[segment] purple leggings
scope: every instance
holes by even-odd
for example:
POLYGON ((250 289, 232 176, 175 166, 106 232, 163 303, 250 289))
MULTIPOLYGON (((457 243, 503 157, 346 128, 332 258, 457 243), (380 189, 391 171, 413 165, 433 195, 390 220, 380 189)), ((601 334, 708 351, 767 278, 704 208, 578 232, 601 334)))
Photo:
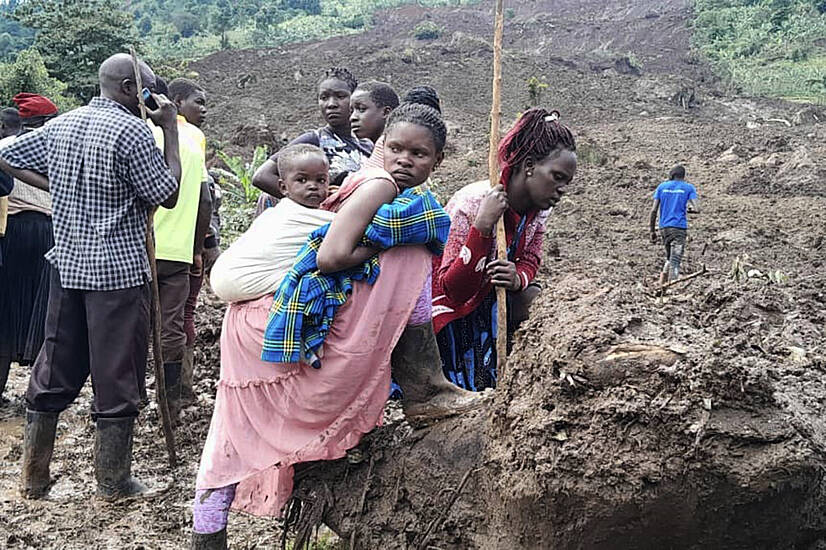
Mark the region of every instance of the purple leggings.
POLYGON ((204 489, 196 490, 193 506, 193 532, 200 534, 210 534, 219 532, 227 526, 230 507, 234 497, 237 484, 233 484, 219 489, 204 489))
POLYGON ((432 312, 432 272, 428 272, 428 274, 422 290, 417 300, 416 304, 407 324, 409 326, 419 325, 431 322, 432 312))
MULTIPOLYGON (((220 531, 227 526, 230 507, 235 495, 236 485, 231 485, 217 489, 201 489, 196 491, 193 507, 193 531, 200 534, 212 534, 220 531)), ((432 275, 429 273, 408 324, 417 326, 431 321, 431 293, 432 275)), ((194 306, 189 310, 187 331, 189 340, 194 340, 191 320, 195 302, 198 294, 196 290, 190 294, 188 305, 194 306)), ((200 289, 200 285, 196 286, 197 282, 190 278, 191 290, 200 289)))

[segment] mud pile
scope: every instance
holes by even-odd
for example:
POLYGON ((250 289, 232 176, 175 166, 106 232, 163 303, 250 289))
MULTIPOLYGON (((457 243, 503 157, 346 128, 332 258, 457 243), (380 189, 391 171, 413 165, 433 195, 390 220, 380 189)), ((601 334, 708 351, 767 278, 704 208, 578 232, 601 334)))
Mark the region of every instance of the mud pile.
POLYGON ((601 288, 596 282, 570 276, 542 301, 542 317, 532 320, 510 362, 513 369, 505 389, 498 394, 487 437, 491 487, 498 498, 495 526, 526 549, 539 541, 551 548, 804 548, 826 527, 823 505, 823 386, 817 382, 826 363, 818 355, 824 298, 814 283, 791 289, 756 281, 743 284, 718 280, 699 293, 673 295, 665 305, 633 289, 601 288))
POLYGON ((790 150, 783 150, 766 155, 758 155, 748 160, 748 173, 742 180, 733 184, 729 190, 731 193, 743 195, 763 195, 784 197, 805 196, 823 196, 826 191, 826 170, 816 160, 817 154, 804 144, 790 150))
POLYGON ((300 484, 299 493, 346 540, 354 539, 356 548, 644 548, 813 548, 826 530, 823 463, 825 435, 822 420, 825 391, 819 382, 826 364, 819 345, 825 300, 820 281, 785 287, 762 281, 737 282, 723 277, 697 293, 679 292, 660 300, 643 289, 609 288, 592 279, 571 275, 539 299, 538 314, 524 329, 509 362, 507 378, 486 411, 414 431, 402 423, 372 433, 350 462, 324 467, 300 484))

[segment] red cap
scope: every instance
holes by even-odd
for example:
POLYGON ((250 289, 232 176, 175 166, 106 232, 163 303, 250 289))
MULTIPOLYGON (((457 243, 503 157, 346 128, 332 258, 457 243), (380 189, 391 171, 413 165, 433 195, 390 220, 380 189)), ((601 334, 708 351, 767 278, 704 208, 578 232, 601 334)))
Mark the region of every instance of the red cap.
POLYGON ((21 118, 29 118, 39 116, 58 115, 58 109, 56 105, 47 98, 37 94, 29 93, 19 93, 12 98, 17 107, 21 118))

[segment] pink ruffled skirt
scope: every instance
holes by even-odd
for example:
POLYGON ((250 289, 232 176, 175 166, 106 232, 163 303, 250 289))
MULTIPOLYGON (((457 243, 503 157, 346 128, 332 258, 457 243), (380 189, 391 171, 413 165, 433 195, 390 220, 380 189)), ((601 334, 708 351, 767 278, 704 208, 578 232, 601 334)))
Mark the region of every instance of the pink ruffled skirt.
POLYGON ((386 251, 380 256, 381 273, 373 287, 357 281, 350 299, 339 309, 322 349, 322 369, 314 369, 304 365, 267 363, 260 359, 263 336, 272 297, 229 305, 224 318, 221 339, 221 372, 211 424, 203 452, 196 482, 196 489, 215 489, 238 483, 232 508, 258 516, 278 517, 292 492, 294 463, 340 458, 380 422, 390 386, 390 356, 415 307, 431 267, 431 255, 423 246, 401 246, 386 251))

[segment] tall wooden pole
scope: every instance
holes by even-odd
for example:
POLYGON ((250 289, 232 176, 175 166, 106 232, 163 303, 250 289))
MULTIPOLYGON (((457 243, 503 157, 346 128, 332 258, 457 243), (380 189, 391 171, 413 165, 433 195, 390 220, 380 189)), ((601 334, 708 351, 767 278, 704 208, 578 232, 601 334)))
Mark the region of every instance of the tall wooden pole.
MULTIPOLYGON (((167 398, 162 347, 161 326, 161 314, 153 226, 155 208, 150 208, 148 213, 146 233, 146 247, 151 276, 152 320, 152 342, 157 404, 161 420, 170 467, 175 469, 177 462, 176 447, 167 398)), ((146 108, 142 92, 143 88, 140 69, 134 47, 130 48, 142 119, 146 122, 146 108)))
MULTIPOLYGON (((493 77, 490 138, 488 166, 490 183, 492 187, 498 184, 500 178, 497 154, 500 135, 501 96, 501 65, 504 18, 504 0, 496 0, 495 13, 493 52, 493 77)), ((507 355, 507 290, 502 287, 497 287, 497 337, 496 341, 497 361, 497 372, 499 383, 504 379, 507 355)), ((496 225, 496 233, 497 255, 498 259, 507 259, 507 244, 504 223, 504 219, 500 218, 496 225)))

